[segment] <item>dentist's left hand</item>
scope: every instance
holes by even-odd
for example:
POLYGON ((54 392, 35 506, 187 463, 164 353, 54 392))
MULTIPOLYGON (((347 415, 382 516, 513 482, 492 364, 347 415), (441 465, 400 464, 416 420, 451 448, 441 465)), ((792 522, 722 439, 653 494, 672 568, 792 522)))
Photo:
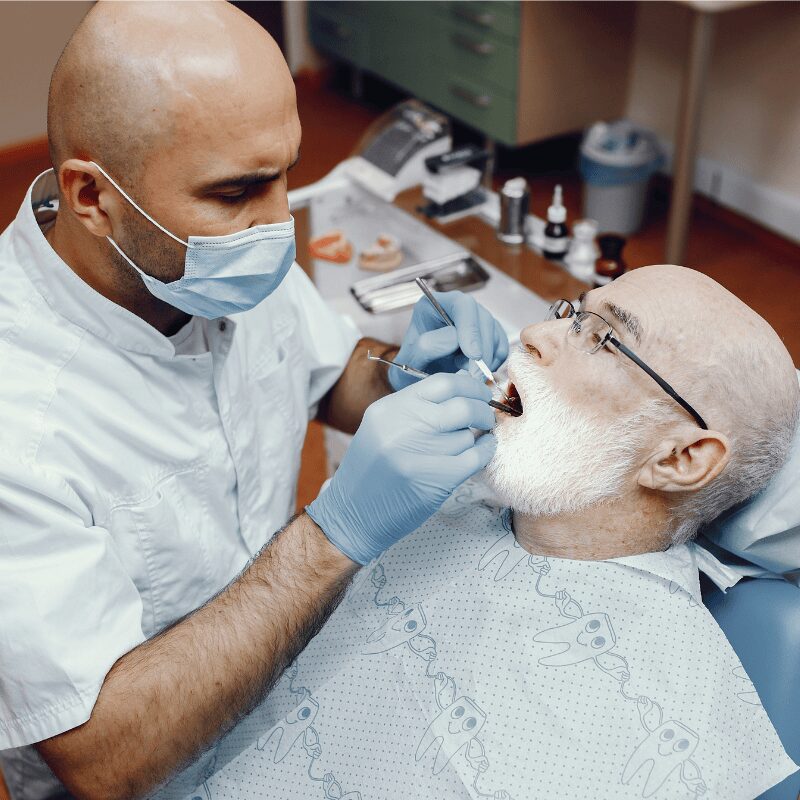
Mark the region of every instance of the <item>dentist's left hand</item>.
MULTIPOLYGON (((447 326, 429 300, 423 296, 415 305, 411 320, 400 349, 394 360, 429 373, 448 372, 453 373, 468 367, 468 359, 482 359, 493 372, 508 358, 508 338, 502 327, 489 311, 468 295, 458 291, 448 292, 434 292, 435 296, 454 322, 455 327, 447 326)), ((388 372, 389 382, 396 391, 416 380, 394 366, 388 372)))

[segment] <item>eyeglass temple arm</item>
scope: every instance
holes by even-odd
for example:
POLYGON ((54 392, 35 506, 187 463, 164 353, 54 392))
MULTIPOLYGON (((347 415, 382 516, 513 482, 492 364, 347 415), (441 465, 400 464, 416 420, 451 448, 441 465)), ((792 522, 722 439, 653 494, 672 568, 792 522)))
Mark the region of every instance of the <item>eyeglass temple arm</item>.
POLYGON ((687 402, 662 378, 656 373, 631 350, 612 335, 609 339, 614 346, 635 363, 643 370, 669 395, 682 407, 688 412, 702 429, 708 430, 708 426, 696 410, 687 402))

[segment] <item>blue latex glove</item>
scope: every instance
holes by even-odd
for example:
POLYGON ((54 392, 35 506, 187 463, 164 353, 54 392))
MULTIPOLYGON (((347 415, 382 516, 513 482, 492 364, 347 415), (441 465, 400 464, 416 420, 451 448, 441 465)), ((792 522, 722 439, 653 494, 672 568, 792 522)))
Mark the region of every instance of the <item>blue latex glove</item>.
POLYGON ((417 528, 440 507, 458 485, 487 464, 496 449, 494 436, 486 433, 476 440, 470 427, 489 431, 494 425, 494 414, 487 402, 492 396, 488 387, 466 374, 434 374, 372 404, 366 411, 361 425, 329 485, 305 510, 336 547, 355 562, 366 564, 404 536, 417 528))
MULTIPOLYGON (((458 291, 433 293, 453 320, 455 327, 447 326, 429 300, 423 296, 415 305, 410 323, 399 352, 394 360, 429 373, 448 372, 452 373, 467 367, 469 359, 482 359, 493 372, 508 358, 508 338, 502 327, 487 310, 468 295, 458 291)), ((389 367, 388 379, 396 391, 410 384, 415 379, 395 367, 389 367)))

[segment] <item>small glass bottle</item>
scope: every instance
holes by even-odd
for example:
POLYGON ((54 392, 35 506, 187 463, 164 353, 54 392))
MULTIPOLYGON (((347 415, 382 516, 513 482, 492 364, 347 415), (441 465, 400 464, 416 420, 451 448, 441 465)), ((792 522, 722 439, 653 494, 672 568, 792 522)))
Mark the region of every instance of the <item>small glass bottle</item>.
POLYGON ((569 243, 566 222, 566 210, 562 201, 562 185, 557 185, 554 192, 552 202, 547 211, 547 224, 544 231, 543 254, 546 258, 562 260, 566 254, 569 243))
POLYGON ((564 260, 566 266, 573 275, 583 281, 590 282, 595 274, 595 263, 601 253, 596 241, 598 229, 598 223, 591 219, 583 219, 575 222, 572 228, 572 239, 564 260))
POLYGON ((595 264, 595 286, 605 285, 623 274, 627 267, 622 255, 622 251, 626 243, 626 239, 622 236, 617 234, 602 234, 597 239, 601 254, 595 264))

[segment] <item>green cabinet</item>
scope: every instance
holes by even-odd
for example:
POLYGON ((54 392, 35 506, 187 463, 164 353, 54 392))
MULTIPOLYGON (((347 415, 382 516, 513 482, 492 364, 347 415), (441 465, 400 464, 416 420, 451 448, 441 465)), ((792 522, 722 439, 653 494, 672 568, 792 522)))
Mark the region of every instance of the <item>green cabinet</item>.
POLYGON ((582 128, 599 119, 613 118, 624 114, 635 7, 634 3, 538 0, 523 3, 516 0, 399 0, 355 2, 308 0, 308 16, 311 42, 324 53, 377 75, 506 145, 519 145, 582 128))
POLYGON ((315 46, 332 56, 348 61, 362 68, 370 68, 371 56, 369 23, 366 15, 362 13, 365 3, 355 2, 334 2, 320 0, 309 4, 309 18, 311 38, 315 46))
POLYGON ((514 143, 516 127, 516 89, 518 66, 519 3, 513 2, 409 2, 402 0, 383 2, 319 2, 309 2, 309 21, 311 40, 323 52, 373 73, 495 138, 507 143, 514 143))
POLYGON ((502 35, 515 41, 519 35, 519 23, 520 13, 519 2, 503 2, 496 0, 489 2, 478 0, 453 0, 449 2, 434 3, 451 19, 463 21, 472 26, 474 30, 502 35))
POLYGON ((369 22, 370 36, 373 43, 372 60, 367 68, 389 81, 416 94, 427 82, 430 70, 429 59, 417 57, 423 53, 429 53, 432 45, 431 33, 435 17, 431 4, 424 2, 390 2, 371 2, 360 4, 367 7, 368 13, 364 16, 369 22))

